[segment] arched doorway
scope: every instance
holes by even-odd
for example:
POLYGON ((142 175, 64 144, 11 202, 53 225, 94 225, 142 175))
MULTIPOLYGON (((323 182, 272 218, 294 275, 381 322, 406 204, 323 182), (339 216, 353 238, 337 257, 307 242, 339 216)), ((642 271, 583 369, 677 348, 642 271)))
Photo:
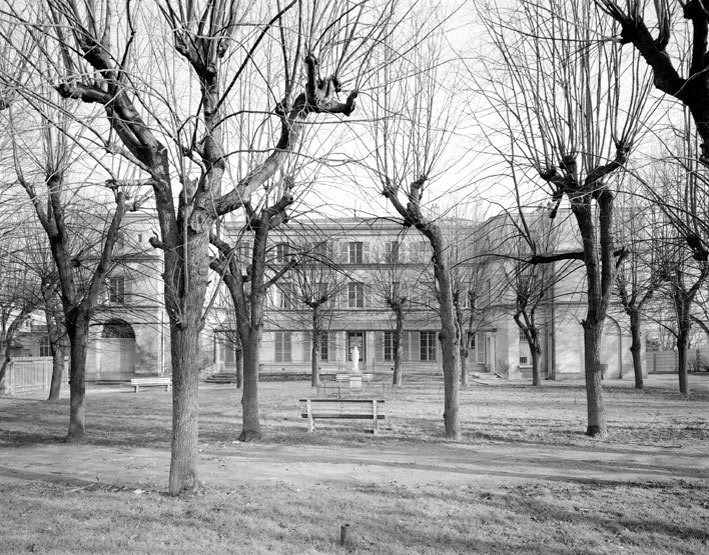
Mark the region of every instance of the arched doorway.
POLYGON ((134 330, 128 322, 120 319, 111 319, 103 324, 100 343, 100 360, 99 371, 100 379, 127 379, 135 374, 136 343, 134 330))

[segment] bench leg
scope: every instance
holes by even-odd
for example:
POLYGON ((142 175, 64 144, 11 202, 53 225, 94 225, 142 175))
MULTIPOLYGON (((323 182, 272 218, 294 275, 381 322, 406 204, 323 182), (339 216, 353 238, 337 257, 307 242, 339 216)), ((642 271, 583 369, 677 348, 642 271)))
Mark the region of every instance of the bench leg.
POLYGON ((377 401, 376 399, 372 401, 373 405, 373 418, 374 422, 373 429, 373 433, 374 435, 378 435, 379 429, 379 423, 377 401))
POLYGON ((306 400, 306 407, 308 418, 308 432, 310 433, 314 432, 315 428, 315 424, 314 419, 312 415, 312 409, 310 400, 306 400))

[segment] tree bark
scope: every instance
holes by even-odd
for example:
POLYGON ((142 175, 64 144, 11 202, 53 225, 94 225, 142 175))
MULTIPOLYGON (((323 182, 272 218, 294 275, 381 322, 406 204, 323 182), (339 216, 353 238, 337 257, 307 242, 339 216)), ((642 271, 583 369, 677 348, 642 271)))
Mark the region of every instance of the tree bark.
POLYGON ((46 401, 51 403, 58 402, 60 398, 61 388, 61 383, 63 378, 65 366, 64 353, 63 349, 62 349, 50 344, 50 348, 52 353, 52 374, 49 395, 46 401))
POLYGON ((461 387, 465 388, 469 386, 470 379, 469 374, 469 349, 465 347, 460 348, 461 387))
POLYGON ((236 383, 236 388, 240 390, 243 386, 244 371, 243 348, 235 349, 235 361, 236 383))
POLYGON ((593 437, 606 437, 607 429, 602 393, 601 378, 601 345, 603 328, 614 275, 615 262, 613 257, 612 222, 613 197, 611 192, 606 190, 598 194, 597 204, 600 241, 597 237, 590 194, 572 198, 572 209, 577 220, 584 247, 584 263, 587 275, 587 290, 588 300, 586 316, 582 323, 584 331, 584 352, 588 422, 586 434, 593 437))
POLYGON ((261 328, 253 329, 244 345, 244 378, 241 405, 242 403, 242 429, 238 439, 245 442, 252 441, 261 439, 261 435, 258 386, 259 378, 259 354, 261 334, 261 328))
POLYGON ((631 343, 630 351, 631 351, 633 362, 635 386, 636 389, 644 389, 644 384, 643 369, 641 353, 642 353, 642 342, 641 319, 639 311, 631 311, 629 315, 630 319, 631 343))
POLYGON ((394 370, 392 380, 394 387, 401 387, 403 383, 403 366, 402 362, 403 356, 403 344, 404 320, 403 307, 398 307, 395 311, 396 320, 393 340, 394 358, 394 370))
POLYGON ((541 355, 541 350, 536 344, 531 348, 532 366, 532 382, 533 386, 541 386, 541 373, 540 369, 541 355))
POLYGON ((68 432, 66 441, 70 443, 79 443, 84 441, 85 437, 85 372, 90 315, 83 311, 78 309, 71 312, 67 321, 67 333, 69 338, 71 353, 69 375, 70 401, 70 416, 68 432))
MULTIPOLYGON (((197 472, 198 454, 198 373, 199 333, 200 327, 194 324, 181 327, 171 323, 171 359, 173 371, 172 380, 172 428, 171 457, 168 487, 169 495, 178 495, 184 492, 195 492, 202 488, 197 472)), ((201 303, 195 313, 200 315, 202 308, 201 303)))
POLYGON ((460 368, 458 364, 459 342, 457 331, 455 311, 451 278, 446 255, 445 247, 440 229, 434 225, 429 225, 429 239, 433 248, 433 260, 434 272, 439 290, 441 330, 442 360, 444 381, 444 416, 445 436, 456 441, 460 440, 462 436, 459 413, 460 368))
POLYGON ((320 385, 320 375, 319 371, 320 355, 320 343, 322 334, 322 330, 320 328, 320 312, 319 305, 316 304, 313 308, 312 317, 312 331, 311 354, 311 386, 315 388, 320 385))

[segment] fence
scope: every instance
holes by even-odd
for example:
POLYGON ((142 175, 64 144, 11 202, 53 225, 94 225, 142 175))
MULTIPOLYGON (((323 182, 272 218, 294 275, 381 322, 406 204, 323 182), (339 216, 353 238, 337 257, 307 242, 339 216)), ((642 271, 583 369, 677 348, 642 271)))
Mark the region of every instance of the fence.
MULTIPOLYGON (((13 395, 45 391, 48 392, 51 384, 52 370, 52 357, 18 357, 12 359, 7 368, 4 383, 4 392, 8 395, 13 395)), ((62 382, 63 388, 67 383, 67 371, 65 371, 63 377, 62 382)))
MULTIPOLYGON (((648 351, 646 354, 648 373, 677 373, 678 369, 678 360, 677 351, 648 351)), ((709 349, 692 349, 687 352, 688 371, 705 371, 709 370, 709 349)))

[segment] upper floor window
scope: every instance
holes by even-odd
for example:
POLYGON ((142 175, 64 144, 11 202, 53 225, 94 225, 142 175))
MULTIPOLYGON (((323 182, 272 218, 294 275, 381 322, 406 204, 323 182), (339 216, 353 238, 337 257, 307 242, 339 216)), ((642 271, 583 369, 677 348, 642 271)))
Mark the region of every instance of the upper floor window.
POLYGON ((391 264, 395 264, 400 262, 400 255, 401 243, 397 241, 390 242, 385 242, 385 262, 391 264))
POLYGON ((125 302, 125 280, 124 276, 113 276, 109 278, 108 284, 109 302, 112 303, 121 303, 121 304, 125 302))
POLYGON ((277 300, 276 304, 278 308, 287 309, 293 308, 293 283, 285 281, 278 284, 278 291, 277 300))
POLYGON ((288 262, 289 257, 290 253, 290 245, 286 243, 280 243, 276 245, 276 261, 279 263, 284 263, 288 262))
POLYGON ((363 263, 364 259, 363 254, 363 242, 349 242, 348 247, 348 263, 353 264, 359 264, 363 263))
POLYGON ((348 308, 364 308, 364 284, 358 282, 348 283, 348 308))

